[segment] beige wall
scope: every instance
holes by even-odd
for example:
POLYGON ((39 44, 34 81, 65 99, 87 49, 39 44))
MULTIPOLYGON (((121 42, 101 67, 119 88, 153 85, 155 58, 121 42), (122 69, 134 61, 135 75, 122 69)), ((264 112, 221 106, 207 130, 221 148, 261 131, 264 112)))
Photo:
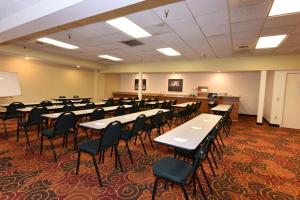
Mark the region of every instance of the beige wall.
POLYGON ((268 71, 267 74, 266 88, 265 93, 264 110, 264 112, 263 117, 269 122, 271 122, 271 116, 272 106, 273 94, 274 76, 274 71, 268 71))
POLYGON ((300 54, 293 54, 291 55, 269 55, 259 56, 237 57, 215 58, 210 58, 194 60, 182 61, 179 60, 149 63, 127 64, 118 64, 113 66, 109 66, 102 70, 103 73, 126 73, 149 72, 154 72, 152 73, 161 72, 215 72, 219 70, 224 72, 241 71, 250 71, 273 70, 300 70, 300 54))
MULTIPOLYGON (((147 89, 143 92, 150 93, 160 93, 184 95, 195 94, 195 89, 199 86, 208 86, 210 91, 214 92, 223 93, 228 93, 228 95, 240 96, 240 108, 239 112, 246 114, 257 114, 258 97, 260 78, 260 72, 232 72, 230 73, 163 73, 150 73, 144 74, 143 78, 147 79, 147 89), (174 78, 183 79, 183 92, 168 92, 167 83, 169 78, 174 78)), ((138 92, 134 90, 134 79, 138 78, 138 74, 120 74, 120 91, 127 92, 138 92)))
POLYGON ((118 74, 103 74, 104 84, 103 83, 104 93, 104 98, 107 98, 112 97, 112 93, 118 91, 120 91, 120 75, 118 74))
POLYGON ((89 70, 66 67, 61 65, 55 64, 51 64, 34 60, 27 60, 15 57, 10 56, 6 56, 0 55, 0 71, 17 72, 18 74, 22 96, 20 96, 9 98, 0 98, 0 103, 7 103, 13 101, 31 102, 40 101, 45 99, 49 99, 54 97, 58 97, 59 95, 72 96, 76 94, 82 96, 86 96, 93 97, 93 71, 89 70))

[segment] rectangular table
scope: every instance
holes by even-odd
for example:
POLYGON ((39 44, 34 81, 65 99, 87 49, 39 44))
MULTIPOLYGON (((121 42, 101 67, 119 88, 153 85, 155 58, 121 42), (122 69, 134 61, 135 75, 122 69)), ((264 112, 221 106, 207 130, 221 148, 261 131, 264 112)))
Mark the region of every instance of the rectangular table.
MULTIPOLYGON (((71 111, 77 116, 83 116, 91 114, 95 109, 85 109, 87 110, 83 110, 71 111)), ((56 119, 64 112, 57 112, 59 113, 55 113, 45 114, 41 116, 48 119, 56 119)), ((112 106, 108 107, 104 107, 103 110, 106 112, 110 112, 115 110, 119 107, 117 106, 112 106)), ((129 105, 124 105, 125 109, 130 108, 133 106, 129 105)))
POLYGON ((156 115, 158 111, 168 112, 170 110, 164 109, 150 109, 152 110, 143 111, 135 113, 128 114, 116 117, 108 118, 105 119, 88 122, 80 123, 79 126, 82 127, 97 130, 101 130, 105 128, 108 124, 115 121, 119 121, 123 124, 130 123, 136 120, 137 117, 142 114, 146 115, 147 118, 151 117, 156 115))
MULTIPOLYGON (((28 103, 23 103, 26 107, 29 106, 36 106, 40 105, 41 102, 26 102, 28 103)), ((0 106, 4 107, 8 107, 10 104, 11 103, 7 103, 5 104, 1 104, 0 106)), ((60 104, 60 102, 52 101, 51 102, 55 105, 60 104)))
POLYGON ((224 104, 220 104, 215 107, 211 109, 211 111, 222 112, 226 112, 230 109, 231 105, 224 104))
POLYGON ((89 100, 93 98, 89 97, 79 97, 77 98, 53 98, 53 100, 57 101, 61 101, 72 100, 70 101, 75 100, 79 100, 88 99, 89 100))
MULTIPOLYGON (((52 106, 47 106, 46 108, 50 111, 62 109, 65 106, 63 105, 54 105, 52 106)), ((25 113, 29 112, 35 107, 24 107, 26 108, 16 109, 19 111, 25 113)), ((75 107, 78 108, 86 106, 85 102, 84 104, 74 104, 75 107)), ((95 102, 96 107, 97 106, 101 106, 105 104, 104 102, 95 102)))
POLYGON ((219 115, 207 114, 202 114, 177 127, 154 139, 155 142, 166 145, 172 147, 179 148, 187 150, 195 150, 199 145, 213 129, 218 123, 221 119, 223 117, 219 115))
POLYGON ((191 105, 197 103, 195 102, 187 102, 183 103, 174 105, 172 105, 172 107, 179 108, 184 108, 188 105, 191 105))

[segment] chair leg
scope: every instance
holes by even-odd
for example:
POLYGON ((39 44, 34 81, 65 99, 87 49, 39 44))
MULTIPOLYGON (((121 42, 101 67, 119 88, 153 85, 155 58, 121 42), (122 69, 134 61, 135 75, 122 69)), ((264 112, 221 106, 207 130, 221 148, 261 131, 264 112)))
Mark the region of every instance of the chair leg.
POLYGON ((181 184, 181 188, 184 194, 186 200, 189 200, 187 193, 184 186, 182 185, 181 184))
MULTIPOLYGON (((154 152, 154 148, 153 143, 151 137, 151 135, 149 133, 148 135, 151 146, 154 152)), ((146 134, 147 134, 147 133, 146 132, 146 134)))
POLYGON ((212 152, 211 151, 210 149, 209 152, 210 153, 214 163, 217 169, 218 169, 218 167, 215 159, 212 152))
POLYGON ((16 137, 17 142, 19 142, 19 130, 20 128, 19 123, 19 119, 18 117, 18 121, 17 124, 18 122, 17 129, 17 137, 16 135, 17 139, 16 137))
POLYGON ((212 172, 214 177, 216 176, 212 165, 210 161, 209 156, 207 154, 207 159, 212 172))
POLYGON ((200 166, 204 177, 211 192, 212 192, 212 190, 209 182, 207 176, 203 167, 202 164, 200 166))
POLYGON ((55 161, 56 162, 57 162, 57 158, 54 145, 52 141, 49 139, 51 150, 52 150, 55 161))
POLYGON ((78 154, 77 163, 76 171, 76 175, 78 175, 79 171, 80 163, 80 156, 81 152, 79 150, 78 154))
POLYGON ((24 127, 24 131, 26 136, 27 144, 29 147, 30 145, 28 134, 27 127, 24 127))
POLYGON ((218 134, 219 137, 223 146, 225 147, 223 140, 223 137, 222 139, 221 134, 218 134))
POLYGON ((216 145, 215 144, 214 140, 213 142, 213 146, 216 151, 218 155, 219 159, 221 159, 221 156, 219 151, 216 145))
POLYGON ((102 187, 102 183, 99 171, 98 166, 96 161, 95 156, 92 155, 93 162, 95 167, 96 172, 100 186, 101 187, 102 187))
POLYGON ((147 154, 144 144, 142 140, 141 135, 138 135, 140 139, 142 145, 145 155, 147 155, 147 154))
POLYGON ((222 154, 223 154, 223 151, 221 146, 216 136, 216 140, 222 154))
POLYGON ((156 178, 154 184, 152 194, 152 200, 154 200, 155 199, 156 189, 158 181, 158 178, 156 178))
POLYGON ((118 160, 120 167, 120 168, 123 173, 123 169, 120 157, 117 146, 115 146, 115 155, 118 160))
POLYGON ((203 189, 198 176, 197 173, 195 176, 197 181, 202 194, 205 200, 206 200, 206 196, 203 189))
POLYGON ((132 164, 133 164, 133 161, 130 149, 127 141, 126 140, 126 145, 130 159, 132 164))
POLYGON ((40 150, 40 154, 42 154, 43 148, 43 135, 41 135, 41 141, 40 150))
POLYGON ((38 125, 38 138, 40 134, 41 125, 38 125))

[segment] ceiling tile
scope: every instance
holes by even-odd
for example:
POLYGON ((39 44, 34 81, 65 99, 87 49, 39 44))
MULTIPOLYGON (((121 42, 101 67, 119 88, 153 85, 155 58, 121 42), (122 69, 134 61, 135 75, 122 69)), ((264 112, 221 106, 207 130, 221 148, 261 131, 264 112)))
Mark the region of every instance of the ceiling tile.
POLYGON ((264 28, 269 28, 285 26, 293 26, 297 25, 300 21, 300 14, 295 14, 291 15, 287 15, 271 17, 268 17, 265 23, 264 28))
POLYGON ((248 21, 258 19, 262 19, 266 17, 268 13, 271 3, 268 1, 262 1, 248 6, 234 7, 231 3, 231 11, 230 15, 231 19, 231 23, 241 22, 244 21, 248 21))
POLYGON ((254 32, 260 32, 261 29, 264 23, 264 19, 255 19, 257 20, 252 20, 248 21, 233 23, 231 25, 231 29, 233 33, 242 32, 250 31, 254 32))
POLYGON ((261 35, 262 36, 269 36, 276 35, 285 34, 289 34, 293 32, 295 28, 294 26, 282 26, 282 27, 266 28, 262 30, 261 35))
POLYGON ((186 0, 186 2, 192 12, 194 16, 204 15, 212 13, 218 13, 216 12, 227 10, 227 0, 186 0))
POLYGON ((228 11, 226 10, 219 12, 196 17, 196 20, 200 26, 206 36, 218 35, 223 34, 228 34, 230 31, 229 22, 228 11))
POLYGON ((170 4, 160 7, 153 9, 153 10, 162 20, 166 22, 171 21, 186 19, 192 18, 192 15, 185 3, 183 0, 182 2, 181 2, 170 4), (170 11, 169 12, 167 17, 166 19, 165 12, 166 9, 170 11))
POLYGON ((163 22, 157 14, 156 14, 151 10, 147 10, 145 11, 139 12, 132 14, 128 15, 127 17, 139 26, 143 27, 156 25, 159 24, 163 23, 163 22))

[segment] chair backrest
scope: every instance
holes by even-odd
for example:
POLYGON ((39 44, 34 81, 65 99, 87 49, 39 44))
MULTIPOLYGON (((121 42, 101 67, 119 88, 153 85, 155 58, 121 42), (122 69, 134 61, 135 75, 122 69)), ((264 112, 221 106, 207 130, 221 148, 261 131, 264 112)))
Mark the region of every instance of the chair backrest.
POLYGON ((146 121, 146 116, 143 114, 142 114, 138 116, 134 122, 133 126, 131 130, 131 137, 133 137, 137 135, 138 133, 139 132, 144 130, 146 121))
POLYGON ((109 98, 105 103, 104 107, 105 106, 106 107, 115 105, 114 104, 114 102, 113 98, 109 98))
POLYGON ((76 110, 75 106, 72 104, 66 104, 62 109, 63 112, 70 112, 76 110))
POLYGON ((48 112, 48 110, 43 106, 36 106, 38 107, 34 107, 29 113, 28 118, 27 125, 32 125, 39 124, 43 123, 44 120, 41 115, 49 113, 48 112))
POLYGON ((19 110, 18 112, 17 109, 24 108, 25 108, 25 105, 23 103, 19 102, 14 102, 10 104, 9 104, 6 111, 5 116, 8 117, 14 117, 20 114, 19 110))
POLYGON ((120 106, 116 109, 115 114, 115 116, 120 116, 125 114, 125 107, 124 106, 120 106))
POLYGON ((79 98, 79 96, 78 95, 74 95, 73 98, 79 98))
POLYGON ((119 105, 124 105, 124 101, 123 103, 124 98, 122 96, 120 99, 119 97, 118 104, 119 105))
POLYGON ((104 131, 99 143, 98 151, 100 151, 101 148, 108 148, 113 146, 117 144, 120 138, 122 131, 122 127, 123 129, 121 122, 117 121, 114 121, 107 125, 107 126, 104 131))
POLYGON ((145 101, 146 100, 142 99, 139 104, 140 109, 141 108, 144 108, 145 106, 145 101))
POLYGON ((139 111, 139 107, 136 102, 133 102, 131 103, 132 107, 130 109, 130 113, 134 113, 139 111))
POLYGON ((75 114, 71 112, 64 112, 56 119, 54 127, 54 137, 57 134, 62 134, 66 133, 71 129, 75 129, 77 119, 75 114))
MULTIPOLYGON (((198 168, 201 164, 201 163, 205 158, 205 154, 204 149, 208 144, 206 143, 208 143, 210 139, 208 138, 206 138, 204 142, 198 147, 194 155, 194 161, 192 170, 192 174, 193 176, 196 172, 198 168)), ((191 179, 192 181, 192 176, 191 179)))
POLYGON ((92 109, 96 108, 96 107, 95 103, 92 102, 88 102, 87 104, 86 102, 85 109, 92 109))
POLYGON ((80 103, 89 103, 90 101, 90 99, 82 99, 80 103))
POLYGON ((147 101, 147 102, 151 102, 152 100, 153 99, 149 97, 147 101))
POLYGON ((104 119, 105 115, 105 111, 101 108, 102 109, 95 109, 90 115, 90 121, 92 121, 104 119))
POLYGON ((163 113, 164 115, 163 111, 159 110, 161 111, 158 111, 157 113, 153 118, 154 121, 153 121, 156 128, 157 128, 163 125, 163 113))
POLYGON ((161 108, 164 109, 168 108, 167 107, 167 102, 165 101, 163 101, 162 105, 161 103, 161 108))
POLYGON ((59 96, 59 98, 66 98, 66 96, 59 96))
POLYGON ((177 99, 176 99, 172 101, 172 105, 176 105, 177 103, 177 99))
POLYGON ((48 100, 45 100, 41 102, 40 105, 41 106, 47 107, 48 106, 53 106, 53 103, 52 102, 48 100))

